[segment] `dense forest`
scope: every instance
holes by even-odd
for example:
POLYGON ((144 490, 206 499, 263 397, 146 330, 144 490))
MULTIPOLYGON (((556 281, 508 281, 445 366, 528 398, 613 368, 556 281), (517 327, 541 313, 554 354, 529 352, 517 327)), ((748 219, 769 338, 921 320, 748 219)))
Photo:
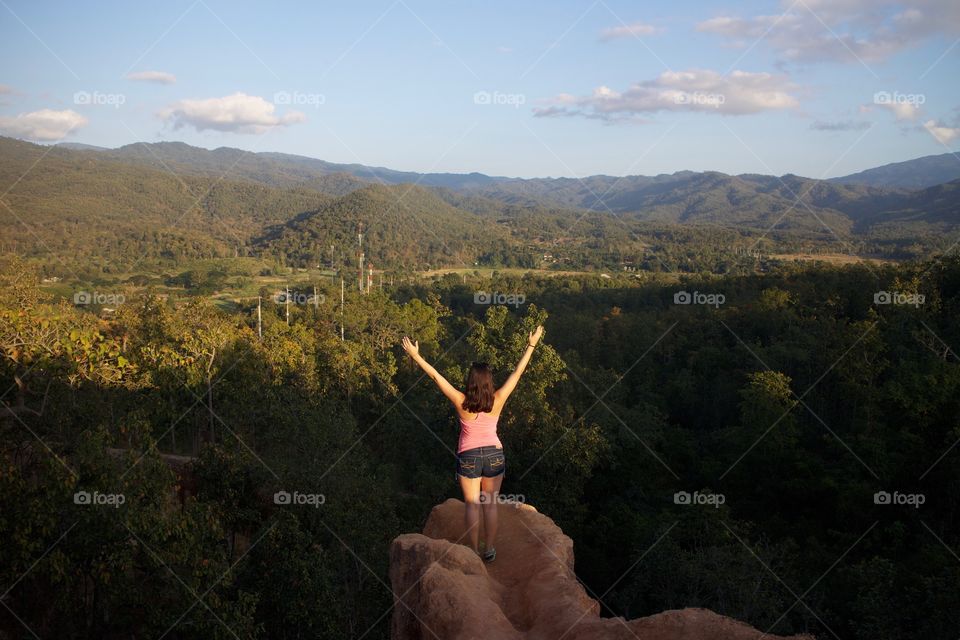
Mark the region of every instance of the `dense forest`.
POLYGON ((3 389, 0 480, 1 635, 12 637, 105 638, 387 638, 392 597, 387 577, 387 545, 399 533, 419 530, 432 506, 458 493, 454 478, 455 416, 440 393, 405 356, 398 343, 404 334, 419 339, 422 353, 458 386, 471 360, 489 361, 501 382, 520 356, 527 330, 543 322, 546 334, 501 421, 501 436, 510 458, 503 492, 517 494, 555 520, 575 542, 578 576, 612 615, 641 616, 676 607, 703 606, 777 633, 800 632, 857 640, 955 640, 960 624, 960 447, 960 323, 960 259, 949 257, 896 265, 772 266, 764 273, 682 275, 677 283, 596 276, 451 275, 348 294, 341 308, 338 281, 330 278, 310 304, 281 305, 264 288, 261 332, 255 300, 219 308, 206 296, 132 295, 109 309, 65 301, 42 284, 46 266, 8 256, 0 270, 0 383, 3 389), (520 294, 520 305, 477 304, 477 291, 520 294))

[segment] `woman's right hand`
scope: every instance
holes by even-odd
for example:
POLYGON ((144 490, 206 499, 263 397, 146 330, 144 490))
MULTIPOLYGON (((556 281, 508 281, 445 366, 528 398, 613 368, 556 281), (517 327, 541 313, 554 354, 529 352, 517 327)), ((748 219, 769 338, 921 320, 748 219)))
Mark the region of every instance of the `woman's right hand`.
POLYGON ((543 325, 538 325, 535 331, 530 332, 528 336, 528 344, 535 346, 539 341, 543 333, 543 325))

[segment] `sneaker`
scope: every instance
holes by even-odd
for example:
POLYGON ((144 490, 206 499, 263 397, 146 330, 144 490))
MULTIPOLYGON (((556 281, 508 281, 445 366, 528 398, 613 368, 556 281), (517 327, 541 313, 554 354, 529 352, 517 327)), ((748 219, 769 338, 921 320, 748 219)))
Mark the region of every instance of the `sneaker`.
POLYGON ((492 547, 484 551, 482 557, 485 562, 491 562, 495 559, 496 555, 496 548, 492 547))

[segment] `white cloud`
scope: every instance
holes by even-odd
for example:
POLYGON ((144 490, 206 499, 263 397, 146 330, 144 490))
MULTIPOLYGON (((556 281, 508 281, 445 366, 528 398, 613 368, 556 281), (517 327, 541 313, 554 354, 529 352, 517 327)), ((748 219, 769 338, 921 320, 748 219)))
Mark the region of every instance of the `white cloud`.
POLYGON ((40 141, 52 141, 61 140, 74 131, 88 123, 87 118, 72 110, 55 111, 48 108, 34 112, 24 113, 11 117, 0 117, 0 132, 9 136, 40 141))
POLYGON ((279 116, 274 113, 276 105, 258 96, 252 96, 240 92, 219 98, 195 99, 187 99, 176 102, 160 112, 159 116, 177 129, 190 125, 200 131, 207 129, 238 133, 261 134, 275 128, 305 121, 305 115, 297 111, 288 111, 284 116, 279 116))
POLYGON ((163 84, 173 84, 177 81, 175 75, 171 73, 160 71, 141 71, 129 73, 125 76, 127 80, 149 82, 163 84))
POLYGON ((640 36, 653 35, 660 30, 652 25, 636 22, 629 25, 623 25, 602 30, 600 34, 600 40, 607 41, 623 38, 631 38, 640 36))
POLYGON ((807 0, 797 3, 790 0, 782 0, 783 14, 746 17, 718 16, 697 24, 697 30, 721 35, 733 47, 745 49, 759 42, 774 49, 782 60, 790 62, 855 61, 879 61, 937 35, 960 36, 960 3, 955 0, 807 0))
POLYGON ((948 127, 938 123, 932 119, 925 122, 923 126, 936 140, 945 145, 949 144, 960 136, 960 127, 948 127))
POLYGON ((15 93, 14 89, 8 85, 2 84, 0 84, 0 95, 12 94, 15 93))
POLYGON ((877 105, 887 109, 893 113, 897 121, 912 121, 917 119, 921 112, 921 108, 918 104, 907 102, 895 102, 877 105))
POLYGON ((694 69, 680 72, 664 72, 655 79, 636 83, 621 93, 604 86, 599 87, 589 96, 578 97, 568 94, 561 94, 547 102, 547 107, 534 109, 534 116, 541 117, 570 116, 575 115, 614 121, 633 118, 639 114, 661 111, 695 111, 733 115, 751 114, 772 110, 790 109, 799 106, 798 100, 789 92, 796 88, 785 77, 771 74, 734 71, 727 76, 711 70, 694 69))
POLYGON ((861 131, 871 128, 871 123, 864 121, 845 120, 841 121, 822 121, 819 120, 812 122, 810 128, 814 130, 834 132, 849 131, 861 131))
POLYGON ((769 31, 776 28, 783 30, 796 28, 801 22, 800 16, 786 14, 784 15, 772 15, 758 16, 751 18, 743 18, 728 16, 718 16, 699 23, 695 27, 700 31, 714 33, 742 41, 743 46, 748 46, 747 39, 758 39, 765 36, 769 36, 769 31))

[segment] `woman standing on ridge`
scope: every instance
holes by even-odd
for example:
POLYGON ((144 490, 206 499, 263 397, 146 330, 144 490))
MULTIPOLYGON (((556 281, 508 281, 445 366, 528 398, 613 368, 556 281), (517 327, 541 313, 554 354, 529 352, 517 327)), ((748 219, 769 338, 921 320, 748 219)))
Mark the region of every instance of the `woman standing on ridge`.
POLYGON ((534 349, 543 334, 543 325, 538 325, 536 329, 528 334, 527 346, 517 366, 502 386, 495 391, 491 369, 487 363, 473 363, 468 373, 465 392, 458 391, 432 366, 419 353, 418 343, 405 336, 402 340, 402 347, 437 385, 443 393, 453 404, 459 416, 460 432, 457 453, 457 474, 464 497, 465 509, 465 522, 473 550, 479 554, 479 515, 481 504, 483 509, 485 533, 485 550, 482 556, 488 563, 497 557, 494 545, 497 531, 497 496, 505 473, 505 458, 500 440, 497 435, 497 422, 506 401, 515 388, 528 363, 534 349))

